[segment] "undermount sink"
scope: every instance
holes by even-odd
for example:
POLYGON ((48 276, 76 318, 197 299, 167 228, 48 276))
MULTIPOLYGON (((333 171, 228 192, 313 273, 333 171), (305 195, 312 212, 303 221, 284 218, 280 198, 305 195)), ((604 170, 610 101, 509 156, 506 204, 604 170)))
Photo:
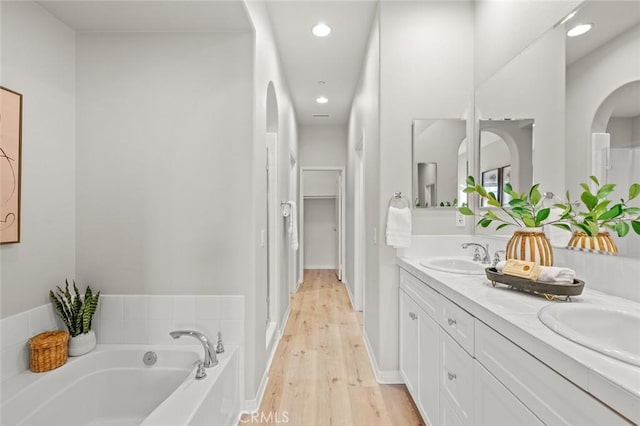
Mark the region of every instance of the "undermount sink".
POLYGON ((484 275, 486 267, 491 266, 479 263, 463 257, 432 257, 420 261, 420 264, 425 267, 435 270, 459 274, 476 275, 484 275))
POLYGON ((543 324, 562 336, 579 344, 608 356, 640 367, 640 311, 636 311, 591 305, 573 304, 559 304, 546 306, 538 312, 538 317, 543 324))

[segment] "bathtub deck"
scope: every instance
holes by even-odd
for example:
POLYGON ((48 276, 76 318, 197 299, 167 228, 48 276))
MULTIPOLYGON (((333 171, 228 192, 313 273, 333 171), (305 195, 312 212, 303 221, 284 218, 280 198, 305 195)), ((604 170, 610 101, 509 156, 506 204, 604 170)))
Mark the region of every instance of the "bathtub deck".
POLYGON ((276 352, 269 374, 269 381, 258 415, 252 419, 245 415, 240 424, 285 424, 306 426, 343 425, 423 425, 422 421, 404 385, 381 385, 376 382, 363 340, 362 314, 353 311, 344 285, 336 279, 334 271, 328 270, 305 270, 305 279, 298 292, 292 297, 291 314, 276 352))

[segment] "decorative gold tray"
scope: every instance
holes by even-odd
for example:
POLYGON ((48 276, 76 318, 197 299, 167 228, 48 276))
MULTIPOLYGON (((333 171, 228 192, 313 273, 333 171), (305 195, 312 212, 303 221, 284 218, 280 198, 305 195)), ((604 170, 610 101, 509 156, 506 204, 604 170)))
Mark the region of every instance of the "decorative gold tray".
POLYGON ((572 284, 562 283, 555 283, 535 281, 511 275, 506 275, 501 272, 499 273, 495 267, 485 268, 486 275, 494 287, 498 283, 504 284, 518 290, 532 293, 542 295, 548 300, 553 300, 558 296, 566 296, 566 300, 569 300, 571 296, 581 295, 585 282, 576 278, 572 284))

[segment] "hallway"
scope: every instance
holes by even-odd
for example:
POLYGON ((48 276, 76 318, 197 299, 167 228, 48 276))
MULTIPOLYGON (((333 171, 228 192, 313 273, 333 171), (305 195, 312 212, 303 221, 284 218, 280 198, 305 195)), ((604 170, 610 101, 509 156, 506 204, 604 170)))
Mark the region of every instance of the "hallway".
POLYGON ((291 313, 282 338, 276 351, 269 375, 269 381, 257 416, 243 415, 240 424, 288 424, 297 426, 354 425, 422 425, 422 421, 404 385, 380 385, 376 382, 367 354, 363 339, 362 324, 362 313, 353 311, 344 285, 336 279, 335 272, 331 270, 306 270, 304 281, 297 293, 292 296, 291 313))

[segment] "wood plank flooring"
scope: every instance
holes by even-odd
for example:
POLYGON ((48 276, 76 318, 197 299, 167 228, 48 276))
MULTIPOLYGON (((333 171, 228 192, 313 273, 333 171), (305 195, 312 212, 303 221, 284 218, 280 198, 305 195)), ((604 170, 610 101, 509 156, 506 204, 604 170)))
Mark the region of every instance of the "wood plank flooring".
POLYGON ((362 314, 353 311, 344 285, 336 279, 334 270, 307 270, 298 292, 292 296, 290 316, 270 369, 268 385, 257 415, 241 417, 240 425, 253 424, 268 425, 285 424, 297 426, 361 425, 365 426, 384 425, 424 425, 404 385, 379 385, 375 379, 363 340, 362 314))

